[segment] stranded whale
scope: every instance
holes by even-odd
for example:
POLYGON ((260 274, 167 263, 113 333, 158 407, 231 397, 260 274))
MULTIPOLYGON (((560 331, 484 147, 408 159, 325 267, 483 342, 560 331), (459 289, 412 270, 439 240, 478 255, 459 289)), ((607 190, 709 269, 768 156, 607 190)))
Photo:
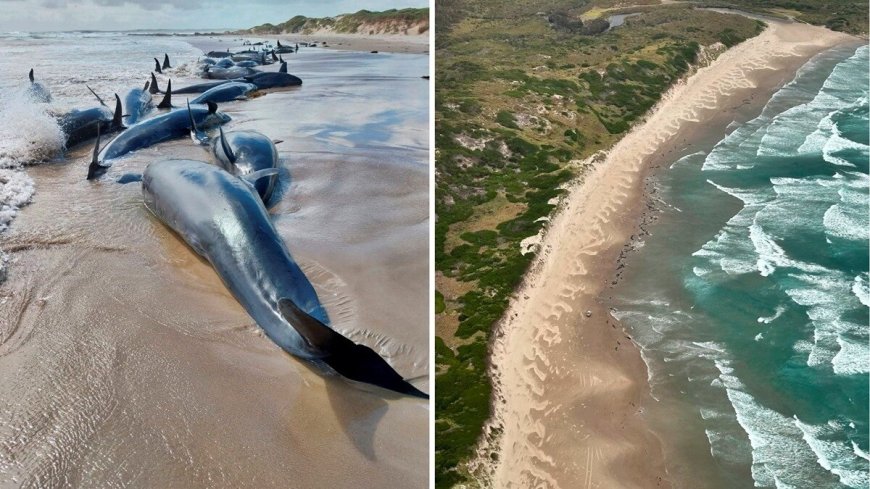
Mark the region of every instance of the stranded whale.
POLYGON ((246 181, 208 163, 186 160, 169 160, 151 163, 144 172, 142 186, 146 207, 162 222, 181 236, 193 250, 208 260, 226 286, 272 341, 288 353, 328 367, 348 379, 375 385, 404 394, 424 398, 428 396, 403 379, 389 364, 370 348, 353 342, 326 325, 329 321, 313 287, 292 257, 276 230, 260 198, 253 189, 250 180, 278 171, 273 169, 257 172, 246 181))
POLYGON ((217 110, 217 104, 209 103, 207 107, 199 106, 193 107, 189 111, 177 110, 162 114, 133 125, 105 146, 101 151, 97 152, 101 140, 97 138, 94 156, 89 168, 87 179, 92 179, 102 175, 112 164, 111 160, 133 151, 176 138, 184 137, 192 129, 191 120, 200 128, 208 128, 228 122, 231 117, 217 110))
MULTIPOLYGON (((212 149, 214 155, 225 170, 238 176, 243 176, 253 174, 261 170, 278 168, 278 153, 273 141, 261 133, 254 131, 232 131, 224 134, 223 128, 219 128, 220 136, 214 141, 212 149)), ((277 178, 277 174, 258 179, 254 184, 256 190, 265 204, 269 203, 277 178)))

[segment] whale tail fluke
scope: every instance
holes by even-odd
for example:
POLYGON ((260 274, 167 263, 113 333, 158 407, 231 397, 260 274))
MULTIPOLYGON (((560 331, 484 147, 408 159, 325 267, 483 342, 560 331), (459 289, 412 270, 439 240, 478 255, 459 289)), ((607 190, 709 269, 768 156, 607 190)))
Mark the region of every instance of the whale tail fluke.
POLYGON ((168 82, 166 91, 163 99, 158 106, 158 108, 163 109, 170 108, 172 107, 171 100, 172 93, 171 82, 171 78, 168 82))
POLYGON ((117 94, 115 94, 116 102, 115 109, 113 117, 112 125, 113 129, 118 129, 123 128, 123 117, 122 106, 120 98, 117 94))
POLYGON ((388 390, 411 396, 428 399, 428 394, 424 393, 406 381, 379 355, 369 347, 355 343, 300 309, 294 302, 288 299, 279 299, 278 310, 307 343, 323 355, 320 359, 341 375, 351 380, 375 385, 388 390))
POLYGON ((150 86, 148 89, 150 94, 154 95, 160 92, 159 88, 158 83, 155 76, 153 70, 151 73, 151 81, 150 86))
POLYGON ((164 54, 164 59, 162 67, 163 69, 167 69, 171 68, 170 61, 167 53, 164 54))
POLYGON ((98 158, 100 149, 100 145, 101 133, 99 125, 97 127, 97 134, 91 163, 90 163, 87 176, 87 180, 91 180, 100 176, 104 171, 105 173, 105 168, 100 165, 98 158))
POLYGON ((155 63, 155 71, 160 74, 162 74, 161 66, 157 58, 153 58, 155 63))

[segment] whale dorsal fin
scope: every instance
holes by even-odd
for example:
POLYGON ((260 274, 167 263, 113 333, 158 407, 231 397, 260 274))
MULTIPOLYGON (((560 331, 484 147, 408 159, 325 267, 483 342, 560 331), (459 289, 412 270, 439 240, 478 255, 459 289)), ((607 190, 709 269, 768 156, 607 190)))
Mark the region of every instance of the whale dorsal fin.
POLYGON ((224 153, 229 161, 234 164, 237 159, 226 139, 225 135, 222 129, 222 126, 219 126, 220 141, 221 147, 224 153))
POLYGON ((165 53, 162 67, 163 69, 167 69, 171 68, 170 61, 168 56, 169 55, 165 53))
POLYGON ((279 73, 287 73, 287 65, 286 60, 284 63, 283 61, 279 70, 279 73))
POLYGON ((29 79, 32 84, 35 81, 34 72, 33 68, 31 68, 29 72, 29 79))
POLYGON ((277 47, 279 48, 284 47, 281 44, 280 40, 277 40, 277 47))
POLYGON ((97 134, 91 163, 90 163, 88 172, 87 176, 87 180, 90 180, 100 175, 101 168, 99 164, 98 157, 100 149, 100 145, 101 133, 99 123, 97 126, 97 134))
POLYGON ((280 313, 305 341, 309 345, 321 355, 320 359, 344 377, 355 381, 367 383, 407 395, 429 399, 428 395, 420 391, 406 381, 379 355, 369 347, 355 343, 300 309, 293 301, 283 298, 278 300, 278 308, 280 313))
POLYGON ((160 74, 162 74, 161 66, 157 58, 153 58, 155 63, 155 71, 160 74))
POLYGON ((114 128, 119 128, 123 127, 123 121, 122 119, 123 115, 122 110, 122 106, 120 98, 117 94, 115 94, 116 102, 115 110, 113 118, 112 124, 114 128))
POLYGON ((143 91, 147 91, 149 90, 150 82, 151 81, 146 81, 143 88, 143 91))
POLYGON ((211 101, 207 101, 208 113, 213 114, 217 112, 218 106, 215 102, 211 101))
POLYGON ((149 89, 149 93, 153 95, 159 93, 159 88, 158 83, 154 74, 154 72, 151 72, 151 83, 149 89))
POLYGON ((104 102, 98 94, 86 84, 86 86, 90 92, 94 95, 102 106, 106 106, 105 102, 104 102))
POLYGON ((158 108, 172 108, 171 101, 172 92, 171 85, 171 78, 168 82, 166 91, 163 99, 158 106, 158 108))

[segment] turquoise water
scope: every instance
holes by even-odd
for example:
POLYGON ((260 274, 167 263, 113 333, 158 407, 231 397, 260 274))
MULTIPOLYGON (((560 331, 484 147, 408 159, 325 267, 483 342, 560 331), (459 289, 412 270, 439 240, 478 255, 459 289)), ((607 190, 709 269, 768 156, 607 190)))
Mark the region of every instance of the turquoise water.
POLYGON ((639 252, 630 257, 630 271, 616 290, 614 314, 634 332, 650 371, 653 401, 648 415, 674 461, 673 474, 685 487, 868 488, 868 368, 870 361, 868 346, 868 250, 868 47, 835 49, 817 56, 800 70, 795 79, 777 92, 757 118, 736 127, 710 150, 684 156, 655 179, 663 213, 639 252))

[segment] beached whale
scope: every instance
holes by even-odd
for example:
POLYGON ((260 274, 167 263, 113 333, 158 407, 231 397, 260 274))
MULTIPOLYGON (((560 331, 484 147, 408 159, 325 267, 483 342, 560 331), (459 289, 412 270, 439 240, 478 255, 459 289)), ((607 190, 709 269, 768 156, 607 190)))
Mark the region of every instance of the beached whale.
POLYGON ((125 97, 124 102, 124 110, 125 124, 129 126, 135 125, 146 114, 153 108, 152 98, 149 89, 150 83, 146 82, 143 89, 136 88, 129 91, 125 97))
POLYGON ((257 86, 251 83, 231 81, 211 88, 189 102, 192 104, 203 104, 209 102, 226 102, 246 97, 248 93, 257 90, 257 86))
POLYGON ((229 116, 217 110, 217 104, 210 103, 206 106, 196 106, 188 110, 176 110, 153 117, 130 127, 110 142, 100 151, 95 151, 99 148, 100 138, 97 138, 94 156, 88 170, 87 180, 93 179, 103 174, 112 164, 112 160, 130 152, 173 139, 183 137, 189 134, 192 128, 191 119, 199 129, 206 129, 223 124, 231 120, 229 116))
POLYGON ((65 146, 69 148, 95 137, 100 133, 105 134, 117 130, 123 129, 122 116, 122 108, 120 98, 115 94, 116 104, 114 112, 104 105, 93 108, 81 110, 73 110, 57 117, 58 124, 64 132, 66 137, 65 146))
POLYGON ((282 87, 297 86, 302 85, 302 80, 296 76, 285 73, 273 72, 269 73, 257 73, 259 74, 244 77, 244 80, 254 84, 260 89, 264 89, 282 87))
POLYGON ((29 97, 38 102, 49 103, 52 99, 50 92, 42 83, 35 81, 34 71, 31 67, 29 74, 30 85, 27 91, 29 97))
MULTIPOLYGON (((173 89, 172 94, 181 94, 202 93, 217 86, 235 81, 245 81, 242 79, 238 80, 223 80, 201 83, 192 85, 178 89, 173 89)), ((160 89, 156 78, 153 72, 151 74, 151 82, 149 87, 149 91, 151 94, 166 93, 160 89)))
POLYGON ((229 68, 233 66, 235 64, 233 60, 229 58, 223 58, 214 63, 213 66, 220 68, 229 68))
POLYGON ((209 67, 203 74, 205 78, 214 79, 220 79, 227 80, 241 78, 258 73, 257 71, 250 68, 233 66, 229 68, 223 68, 209 67))
MULTIPOLYGON (((277 150, 272 140, 260 132, 252 131, 231 131, 226 133, 219 127, 220 137, 215 140, 212 147, 212 152, 224 170, 238 176, 250 175, 264 169, 278 168, 279 159, 277 150)), ((277 174, 258 179, 254 184, 256 190, 264 203, 268 205, 278 178, 277 174)))
POLYGON ((273 225, 267 210, 250 183, 258 177, 273 173, 278 170, 264 170, 244 180, 208 163, 188 160, 168 160, 151 163, 144 172, 142 186, 145 205, 157 218, 174 231, 195 251, 209 261, 225 285, 272 341, 288 353, 332 370, 351 380, 375 385, 404 394, 424 398, 428 396, 403 379, 383 358, 366 346, 356 344, 328 326, 329 319, 313 287, 292 257, 273 225))
POLYGON ((232 55, 233 54, 228 51, 211 51, 207 53, 206 52, 206 56, 210 58, 224 58, 232 56, 232 55))

